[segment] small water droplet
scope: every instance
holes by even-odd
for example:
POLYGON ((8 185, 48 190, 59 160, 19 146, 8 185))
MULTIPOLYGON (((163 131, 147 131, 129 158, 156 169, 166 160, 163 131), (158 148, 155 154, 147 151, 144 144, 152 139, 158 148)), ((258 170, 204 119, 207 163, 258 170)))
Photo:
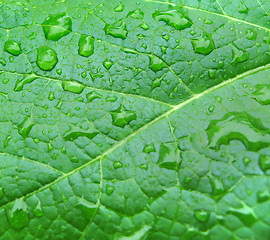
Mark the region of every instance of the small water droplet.
POLYGON ((2 58, 0 58, 0 63, 2 66, 6 66, 6 60, 2 58))
POLYGON ((109 196, 114 192, 115 188, 113 186, 107 185, 106 186, 106 194, 109 196))
POLYGON ((210 69, 208 72, 210 78, 213 79, 217 71, 216 70, 210 69))
POLYGON ((210 216, 210 213, 208 211, 202 210, 196 210, 194 213, 195 218, 200 222, 204 223, 207 222, 210 216))
POLYGON ((116 12, 122 12, 124 9, 124 5, 122 4, 119 5, 114 8, 115 13, 116 12))
POLYGON ((262 171, 264 171, 264 172, 270 169, 270 156, 268 155, 260 155, 259 160, 259 165, 262 171))
POLYGON ((178 30, 182 30, 191 26, 192 24, 191 20, 184 16, 178 11, 174 10, 169 10, 171 11, 154 11, 156 12, 152 14, 153 18, 157 21, 163 21, 170 26, 171 26, 178 30))
POLYGON ((214 105, 210 105, 208 109, 209 112, 212 113, 214 111, 215 107, 214 105))
POLYGON ((87 57, 91 56, 94 52, 94 38, 89 36, 83 35, 82 35, 79 40, 78 46, 79 45, 78 53, 80 56, 87 57))
POLYGON ((244 14, 242 13, 247 14, 249 10, 243 2, 239 4, 238 8, 238 12, 244 14))
POLYGON ((152 144, 146 145, 144 146, 143 151, 143 152, 148 153, 152 152, 156 152, 156 149, 154 143, 150 143, 152 144))
POLYGON ((37 49, 37 64, 39 68, 45 71, 49 71, 53 69, 57 63, 58 61, 57 55, 55 51, 47 46, 42 46, 37 49))
POLYGON ((48 98, 51 102, 52 101, 55 99, 54 92, 52 91, 50 91, 48 98))
POLYGON ((251 161, 251 159, 247 157, 244 157, 242 160, 245 166, 247 166, 251 161))
POLYGON ((270 199, 270 194, 268 190, 263 190, 265 191, 259 191, 257 194, 257 196, 258 202, 262 203, 261 202, 269 201, 270 199))
POLYGON ((144 170, 148 170, 148 165, 146 164, 142 164, 141 163, 140 168, 144 170))
POLYGON ((99 98, 97 99, 102 99, 102 95, 98 94, 100 93, 94 92, 90 92, 86 94, 86 95, 88 102, 94 101, 92 100, 99 98))
POLYGON ((81 84, 75 81, 63 81, 62 84, 63 89, 66 91, 68 91, 79 94, 80 93, 84 90, 85 87, 81 84))
POLYGON ((62 14, 49 15, 42 24, 44 33, 46 38, 49 40, 57 41, 64 36, 68 35, 72 30, 72 22, 70 17, 66 16, 66 14, 65 13, 61 13, 62 14))
POLYGON ((107 34, 112 36, 116 38, 121 38, 123 40, 127 38, 127 34, 128 34, 126 26, 122 21, 119 21, 113 24, 106 24, 104 29, 106 33, 107 34))
POLYGON ((118 113, 112 112, 111 114, 113 122, 113 125, 123 128, 133 120, 135 120, 137 116, 135 111, 123 111, 118 113))
POLYGON ((108 60, 107 60, 103 62, 103 66, 108 70, 110 69, 113 64, 114 63, 108 60))
POLYGON ((140 25, 140 29, 141 28, 144 30, 149 30, 151 28, 145 23, 144 23, 140 25))
POLYGON ((9 40, 5 42, 4 49, 7 52, 15 56, 17 56, 21 54, 22 52, 19 44, 16 43, 16 42, 9 39, 9 40))
POLYGON ((118 161, 113 163, 113 167, 116 169, 124 167, 122 166, 124 165, 120 162, 118 161))
POLYGON ((131 12, 126 16, 131 16, 131 17, 139 20, 143 19, 144 15, 144 13, 139 9, 136 10, 131 12))

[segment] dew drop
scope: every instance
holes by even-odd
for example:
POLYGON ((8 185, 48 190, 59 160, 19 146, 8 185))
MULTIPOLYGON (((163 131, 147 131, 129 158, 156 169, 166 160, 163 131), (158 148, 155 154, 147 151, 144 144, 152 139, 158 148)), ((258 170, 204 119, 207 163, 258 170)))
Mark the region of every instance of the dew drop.
POLYGON ((143 151, 143 152, 148 153, 152 152, 156 152, 156 149, 154 143, 150 143, 152 144, 146 145, 144 146, 143 151))
POLYGON ((193 47, 195 52, 200 54, 207 55, 211 53, 215 48, 215 46, 213 41, 210 37, 206 36, 204 36, 202 37, 197 39, 193 39, 192 42, 193 47))
POLYGON ((126 26, 122 21, 119 21, 113 24, 106 24, 104 29, 106 34, 110 35, 116 38, 121 38, 123 40, 127 38, 127 34, 128 34, 126 26))
POLYGON ((29 220, 28 213, 28 209, 27 211, 28 206, 24 200, 22 199, 16 199, 13 206, 11 210, 8 211, 8 219, 10 223, 10 224, 14 229, 18 230, 28 225, 29 220))
POLYGON ((15 85, 14 90, 15 91, 21 91, 23 89, 24 85, 25 85, 32 82, 38 78, 38 77, 34 75, 30 75, 28 76, 27 76, 21 80, 18 80, 15 85))
POLYGON ((209 112, 212 113, 214 111, 215 107, 214 105, 210 105, 208 109, 209 112))
POLYGON ((242 4, 239 4, 238 8, 238 12, 243 14, 247 14, 249 10, 244 3, 240 3, 242 4))
POLYGON ((146 164, 142 164, 141 163, 140 168, 144 170, 148 170, 148 165, 146 164))
POLYGON ((63 89, 66 91, 68 91, 79 94, 80 93, 84 90, 84 86, 81 84, 75 81, 63 81, 62 84, 63 89))
POLYGON ((217 71, 216 70, 210 69, 208 72, 210 78, 213 79, 217 71))
POLYGON ((207 222, 210 216, 210 213, 208 211, 202 210, 196 210, 194 213, 195 218, 200 222, 204 223, 207 222))
POLYGON ((68 35, 72 30, 72 22, 70 17, 66 16, 66 14, 65 13, 60 13, 62 14, 49 15, 42 24, 44 33, 46 38, 46 39, 50 40, 57 41, 64 36, 68 35))
POLYGON ((52 91, 50 91, 48 98, 51 102, 52 101, 55 99, 54 92, 52 91))
POLYGON ((17 56, 21 54, 22 52, 20 47, 19 44, 16 43, 16 42, 9 39, 9 40, 5 42, 4 49, 7 52, 15 56, 17 56))
POLYGON ((0 199, 3 198, 4 194, 4 191, 2 187, 0 187, 0 199))
POLYGON ((270 169, 270 156, 268 155, 260 155, 259 160, 259 165, 262 171, 264 171, 264 172, 270 169))
POLYGON ((251 161, 251 159, 247 157, 244 157, 242 160, 245 166, 247 166, 251 161))
POLYGON ((94 39, 92 37, 84 35, 82 35, 79 40, 78 46, 79 45, 78 53, 80 56, 87 57, 91 56, 94 52, 94 39))
POLYGON ((42 209, 40 200, 38 198, 38 201, 34 209, 33 208, 33 213, 37 216, 43 216, 43 210, 42 209))
POLYGON ((258 202, 262 203, 261 202, 269 201, 270 199, 270 195, 269 191, 265 190, 266 191, 259 191, 257 194, 257 196, 258 202))
POLYGON ((109 196, 114 192, 115 188, 113 186, 107 185, 106 186, 106 194, 109 196))
POLYGON ((116 113, 111 113, 112 118, 113 122, 112 122, 115 126, 123 128, 133 120, 137 119, 135 118, 137 117, 136 112, 132 111, 122 111, 124 112, 116 113))
POLYGON ((114 169, 122 168, 123 166, 123 164, 121 162, 117 161, 118 162, 114 162, 113 165, 114 169))
POLYGON ((149 30, 151 28, 145 23, 144 23, 140 25, 140 29, 141 28, 144 30, 149 30))
POLYGON ((113 64, 114 63, 108 60, 107 60, 103 62, 103 66, 108 70, 110 69, 113 64))
POLYGON ((116 12, 122 12, 124 9, 124 5, 122 4, 119 5, 114 8, 115 13, 116 12))
POLYGON ((54 68, 58 61, 57 55, 55 51, 47 46, 42 46, 37 49, 37 64, 39 68, 45 71, 49 71, 53 69, 54 68))
POLYGON ((178 30, 182 30, 187 28, 191 26, 192 24, 191 20, 184 16, 178 11, 174 10, 169 10, 171 11, 156 11, 156 12, 152 14, 153 18, 157 21, 163 21, 170 26, 171 26, 178 30))
POLYGON ((139 9, 136 10, 131 12, 126 16, 131 16, 131 17, 139 20, 143 19, 144 15, 144 13, 139 9))
POLYGON ((156 72, 168 66, 166 66, 166 65, 162 60, 155 56, 151 55, 152 56, 149 56, 150 61, 150 65, 148 66, 155 72, 156 72))
POLYGON ((235 65, 238 63, 243 62, 249 59, 249 53, 245 51, 241 51, 243 50, 236 48, 233 44, 232 47, 233 58, 231 62, 234 66, 235 65))

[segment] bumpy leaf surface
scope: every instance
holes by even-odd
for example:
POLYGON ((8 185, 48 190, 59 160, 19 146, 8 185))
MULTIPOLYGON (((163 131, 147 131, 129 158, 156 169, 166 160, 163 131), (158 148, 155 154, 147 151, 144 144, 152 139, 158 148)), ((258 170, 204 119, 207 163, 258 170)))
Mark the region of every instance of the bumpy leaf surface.
POLYGON ((249 239, 268 240, 270 235, 270 38, 270 2, 266 0, 179 0, 142 1, 94 0, 60 1, 20 0, 14 1, 2 0, 0 4, 0 228, 0 240, 63 239, 124 240, 249 239))

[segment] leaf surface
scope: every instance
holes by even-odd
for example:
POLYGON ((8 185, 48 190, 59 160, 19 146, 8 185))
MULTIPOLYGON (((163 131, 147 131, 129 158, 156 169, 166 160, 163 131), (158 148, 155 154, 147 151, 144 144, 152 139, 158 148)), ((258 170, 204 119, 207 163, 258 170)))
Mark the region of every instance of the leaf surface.
POLYGON ((130 240, 145 239, 152 240, 173 239, 268 239, 270 234, 270 178, 270 57, 269 53, 270 31, 270 6, 267 0, 250 1, 200 0, 142 1, 49 1, 3 1, 0 6, 0 112, 0 239, 113 239, 130 240))

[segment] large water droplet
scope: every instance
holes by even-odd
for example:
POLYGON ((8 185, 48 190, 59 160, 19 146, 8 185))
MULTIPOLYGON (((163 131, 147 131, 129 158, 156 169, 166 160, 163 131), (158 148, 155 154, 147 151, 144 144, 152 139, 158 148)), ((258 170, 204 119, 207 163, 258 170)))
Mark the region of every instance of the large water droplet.
POLYGON ((111 114, 113 122, 113 125, 123 128, 133 120, 135 120, 137 116, 135 111, 124 111, 122 112, 112 112, 111 114))
POLYGON ((115 13, 116 12, 122 12, 124 9, 124 5, 122 4, 119 5, 114 8, 115 13))
POLYGON ((103 62, 103 66, 108 70, 110 69, 113 64, 113 62, 107 60, 103 62))
POLYGON ((131 12, 126 16, 130 16, 136 19, 140 19, 139 20, 143 19, 144 15, 144 13, 139 9, 136 10, 131 12))
POLYGON ((150 143, 152 144, 146 145, 144 146, 143 151, 143 152, 148 153, 152 152, 156 152, 156 149, 154 143, 150 143))
POLYGON ((176 143, 162 143, 160 146, 159 152, 159 156, 158 163, 161 168, 165 168, 171 170, 176 170, 178 169, 179 159, 179 151, 175 144, 176 143))
POLYGON ((0 187, 0 200, 4 195, 4 191, 2 187, 0 187))
POLYGON ((88 201, 83 198, 80 198, 77 203, 76 207, 82 210, 86 215, 88 219, 92 219, 91 218, 94 214, 97 207, 96 205, 91 202, 88 201))
POLYGON ((94 39, 92 37, 84 35, 82 35, 79 40, 78 46, 79 44, 78 54, 84 57, 88 57, 92 55, 94 52, 94 39))
POLYGON ((270 85, 262 85, 258 84, 257 86, 256 84, 256 91, 253 92, 253 96, 252 97, 258 102, 262 105, 270 105, 270 85))
POLYGON ((37 49, 37 64, 39 68, 45 71, 49 71, 53 69, 54 68, 58 61, 57 55, 55 51, 47 46, 42 46, 37 49))
POLYGON ((165 63, 165 62, 162 61, 162 60, 155 56, 151 55, 149 56, 150 62, 150 63, 149 67, 155 72, 156 72, 166 67, 167 67, 165 63))
POLYGON ((235 209, 231 209, 227 212, 235 216, 242 222, 247 226, 250 227, 257 221, 256 217, 253 212, 253 210, 249 207, 245 205, 241 208, 235 209))
POLYGON ((204 223, 208 221, 210 214, 208 211, 202 210, 196 210, 194 213, 195 218, 200 222, 204 223))
POLYGON ((4 49, 7 52, 15 56, 17 56, 21 54, 22 52, 20 47, 19 44, 16 43, 16 42, 9 39, 9 40, 5 42, 4 49))
POLYGON ((266 171, 270 169, 270 155, 260 155, 259 160, 259 165, 262 171, 266 171))
POLYGON ((83 87, 85 86, 75 81, 63 81, 62 86, 65 91, 68 91, 79 94, 80 93, 84 90, 85 87, 83 87))
POLYGON ((70 17, 66 16, 65 12, 60 14, 50 15, 50 16, 46 18, 44 22, 42 24, 44 33, 46 38, 49 40, 57 41, 58 40, 62 37, 68 35, 72 30, 72 22, 70 17))
POLYGON ((215 45, 212 39, 208 36, 204 35, 204 36, 197 39, 193 39, 192 42, 193 47, 195 52, 200 54, 207 55, 212 52, 215 48, 215 45))
POLYGON ((97 132, 92 129, 88 129, 88 131, 87 132, 77 131, 72 132, 64 136, 63 139, 66 141, 73 141, 77 139, 79 137, 85 137, 89 139, 90 140, 92 140, 97 134, 97 132))
POLYGON ((119 21, 113 24, 107 24, 105 25, 105 29, 104 29, 106 33, 107 34, 112 36, 116 38, 121 38, 123 40, 127 38, 127 34, 128 34, 126 26, 122 21, 119 21))
POLYGON ((13 228, 18 230, 26 226, 27 226, 28 222, 29 222, 28 211, 27 209, 28 207, 26 203, 23 199, 16 199, 13 206, 11 210, 8 210, 8 217, 10 224, 13 228))
POLYGON ((122 166, 124 165, 120 162, 118 161, 113 163, 113 167, 116 169, 124 167, 122 166))
POLYGON ((173 27, 178 30, 181 30, 190 27, 192 24, 191 20, 185 16, 183 16, 179 11, 173 10, 169 10, 171 11, 156 11, 156 12, 152 14, 153 18, 157 21, 163 21, 167 23, 168 25, 173 27))
POLYGON ((17 80, 16 85, 15 83, 14 91, 21 91, 23 89, 24 85, 32 82, 38 78, 37 76, 33 75, 29 75, 27 76, 21 80, 17 80))
POLYGON ((231 63, 234 65, 236 65, 238 63, 243 62, 249 59, 249 53, 240 49, 236 48, 233 44, 232 47, 233 58, 231 63))
POLYGON ((226 114, 221 119, 217 120, 212 120, 209 125, 206 131, 207 131, 209 143, 209 147, 216 150, 219 150, 222 144, 226 145, 230 144, 230 140, 237 140, 241 141, 247 150, 256 152, 261 149, 270 145, 269 140, 270 131, 262 124, 261 120, 256 118, 252 116, 246 112, 230 112, 226 114))
POLYGON ((249 10, 243 2, 239 4, 238 8, 238 12, 241 13, 247 14, 249 10))
POLYGON ((265 191, 259 191, 257 194, 257 198, 258 202, 262 203, 261 202, 269 201, 270 199, 270 194, 268 190, 263 190, 265 191))

